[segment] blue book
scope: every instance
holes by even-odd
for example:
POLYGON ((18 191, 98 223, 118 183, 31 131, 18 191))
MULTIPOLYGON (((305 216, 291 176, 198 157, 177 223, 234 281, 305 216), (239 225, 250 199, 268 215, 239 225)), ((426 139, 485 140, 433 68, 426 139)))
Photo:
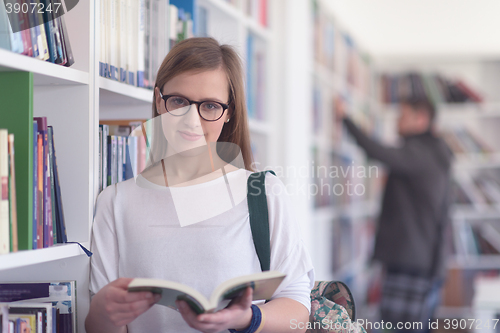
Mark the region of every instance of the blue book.
POLYGON ((247 38, 247 108, 248 116, 252 119, 255 115, 255 91, 254 82, 255 78, 253 77, 254 73, 254 58, 253 43, 254 45, 253 37, 250 33, 247 38))
MULTIPOLYGON (((54 18, 51 12, 44 10, 43 13, 43 17, 48 47, 49 55, 49 59, 48 59, 51 63, 55 63, 57 56, 57 50, 55 36, 54 18)), ((46 8, 49 8, 49 4, 51 4, 50 0, 40 0, 41 4, 46 8)))

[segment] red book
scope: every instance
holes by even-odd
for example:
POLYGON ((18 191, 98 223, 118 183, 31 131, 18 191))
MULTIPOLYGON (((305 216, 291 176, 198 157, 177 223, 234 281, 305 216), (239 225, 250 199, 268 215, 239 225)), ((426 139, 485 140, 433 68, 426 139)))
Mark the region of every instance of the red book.
POLYGON ((259 15, 260 19, 260 22, 262 26, 267 26, 267 0, 260 0, 260 11, 259 15))
POLYGON ((458 80, 456 83, 459 89, 473 101, 478 103, 482 103, 483 101, 483 97, 473 90, 461 80, 458 80))

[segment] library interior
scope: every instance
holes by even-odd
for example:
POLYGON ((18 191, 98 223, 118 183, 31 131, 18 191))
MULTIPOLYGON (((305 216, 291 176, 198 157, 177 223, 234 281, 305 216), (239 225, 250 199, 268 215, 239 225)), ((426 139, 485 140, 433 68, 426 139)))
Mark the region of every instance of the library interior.
MULTIPOLYGON (((396 327, 384 327, 382 322, 423 322, 423 327, 397 327, 403 330, 442 332, 500 332, 500 38, 500 3, 495 0, 141 0, 64 0, 5 0, 0 5, 0 265, 0 333, 30 326, 32 332, 86 332, 85 320, 91 307, 93 228, 99 195, 116 184, 132 181, 154 164, 151 145, 155 107, 157 80, 164 80, 158 69, 169 64, 163 60, 177 44, 196 37, 210 37, 235 49, 242 62, 245 116, 236 123, 248 127, 253 171, 271 170, 285 189, 287 216, 292 218, 314 269, 314 281, 342 281, 348 288, 356 310, 348 313, 352 322, 362 323, 348 331, 371 332, 396 331, 396 327)), ((202 120, 203 105, 177 95, 176 103, 196 104, 202 120)), ((238 191, 225 180, 230 197, 238 191)), ((163 95, 166 110, 171 97, 163 95)), ((231 125, 232 116, 224 120, 224 126, 231 125)), ((309 328, 308 332, 334 332, 309 328)))

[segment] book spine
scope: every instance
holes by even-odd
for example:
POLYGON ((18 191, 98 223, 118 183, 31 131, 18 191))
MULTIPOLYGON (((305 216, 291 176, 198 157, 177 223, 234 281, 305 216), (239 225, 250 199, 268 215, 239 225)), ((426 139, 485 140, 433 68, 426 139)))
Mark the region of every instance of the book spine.
POLYGON ((131 85, 136 85, 135 77, 137 72, 137 39, 138 35, 137 31, 138 27, 137 12, 137 0, 127 0, 128 9, 127 10, 127 22, 130 22, 127 24, 128 46, 128 66, 127 70, 128 72, 128 76, 127 83, 131 85))
POLYGON ((15 162, 14 139, 14 134, 9 134, 8 138, 9 144, 9 174, 10 178, 9 195, 10 206, 9 208, 11 219, 10 228, 11 226, 11 252, 18 252, 18 241, 17 218, 17 206, 16 191, 15 168, 15 162))
POLYGON ((144 63, 144 87, 148 88, 151 83, 151 63, 150 65, 151 59, 152 40, 151 39, 151 26, 152 0, 145 0, 145 23, 144 27, 145 31, 144 36, 144 57, 142 60, 144 63))
POLYGON ((145 59, 145 34, 146 16, 145 18, 146 12, 146 0, 138 0, 138 18, 137 41, 137 87, 145 87, 144 81, 145 59))
POLYGON ((123 142, 123 138, 122 136, 118 136, 116 137, 117 141, 117 156, 116 154, 117 162, 116 160, 117 166, 117 182, 119 182, 123 181, 123 146, 124 146, 123 142))
POLYGON ((99 75, 103 77, 107 77, 105 69, 106 59, 106 27, 105 23, 106 17, 106 0, 102 0, 98 2, 100 3, 99 12, 99 16, 100 32, 99 36, 100 40, 99 61, 99 75))
POLYGON ((117 136, 113 135, 111 137, 111 162, 112 166, 111 171, 111 184, 116 184, 118 180, 117 178, 118 174, 118 143, 117 136))
POLYGON ((108 48, 110 55, 110 63, 111 79, 118 80, 118 56, 117 52, 118 46, 118 33, 117 20, 118 16, 117 14, 118 0, 109 0, 109 16, 110 21, 109 34, 109 44, 108 48))
POLYGON ((57 243, 67 243, 67 235, 65 223, 64 212, 60 184, 57 163, 57 159, 55 147, 55 137, 54 132, 52 127, 50 125, 52 138, 51 142, 51 146, 53 161, 52 159, 53 164, 54 184, 55 188, 54 189, 55 198, 54 196, 56 211, 56 218, 57 238, 57 243))
POLYGON ((103 130, 102 141, 102 152, 103 150, 102 159, 102 169, 103 177, 102 175, 103 181, 102 188, 103 190, 107 187, 108 183, 108 143, 109 129, 108 125, 102 125, 103 130))
POLYGON ((50 230, 51 219, 50 214, 50 180, 48 176, 49 171, 48 162, 48 146, 47 144, 48 138, 46 129, 43 133, 43 213, 44 211, 43 220, 43 248, 49 247, 49 237, 51 237, 50 230))
POLYGON ((37 236, 38 214, 38 134, 38 126, 36 121, 34 119, 33 124, 33 183, 33 209, 32 216, 33 214, 32 229, 32 249, 37 249, 37 236))
POLYGON ((62 65, 66 65, 68 61, 67 56, 66 46, 64 40, 64 35, 62 25, 62 17, 58 17, 57 20, 57 24, 59 33, 60 41, 61 61, 59 64, 62 65))
MULTIPOLYGON (((47 43, 48 49, 48 59, 51 63, 55 63, 57 57, 57 53, 54 35, 54 27, 51 12, 47 11, 48 10, 43 10, 43 15, 44 27, 46 34, 47 43)), ((41 0, 41 3, 46 9, 50 3, 50 0, 41 0)))
POLYGON ((120 82, 126 82, 127 80, 128 44, 127 31, 127 27, 131 22, 126 21, 127 15, 127 0, 120 0, 119 3, 119 37, 120 37, 119 41, 120 45, 119 44, 120 56, 120 82))
POLYGON ((107 186, 112 185, 112 177, 111 179, 112 171, 112 139, 111 135, 108 135, 107 138, 107 186))
POLYGON ((170 4, 169 7, 169 35, 170 46, 169 44, 170 50, 176 44, 177 40, 177 34, 178 14, 178 8, 174 5, 170 4))
POLYGON ((102 142, 103 138, 103 130, 102 125, 99 125, 99 145, 98 149, 99 153, 98 166, 99 173, 98 186, 98 192, 100 193, 103 189, 102 177, 103 173, 103 169, 102 165, 103 159, 103 146, 102 142))
POLYGON ((123 137, 122 138, 123 143, 122 158, 122 181, 125 180, 126 180, 126 170, 127 158, 127 154, 128 148, 127 150, 128 142, 127 137, 125 136, 123 137))
POLYGON ((62 36, 62 40, 64 47, 65 51, 65 55, 67 60, 64 66, 69 67, 74 64, 74 59, 71 46, 69 37, 65 23, 65 21, 64 16, 60 16, 62 17, 59 17, 61 24, 62 36))
POLYGON ((9 29, 11 41, 11 51, 21 54, 24 53, 24 47, 20 30, 20 27, 19 16, 13 13, 12 15, 11 13, 10 19, 11 25, 9 25, 9 29))
POLYGON ((57 217, 56 198, 55 193, 54 165, 53 142, 53 131, 52 126, 48 126, 47 133, 48 131, 48 144, 49 158, 48 156, 49 164, 50 190, 50 206, 51 214, 50 214, 52 222, 50 228, 52 232, 52 239, 50 245, 57 243, 57 233, 58 229, 57 226, 58 222, 57 217))
POLYGON ((10 248, 9 215, 9 206, 8 179, 9 178, 8 171, 8 131, 5 129, 0 129, 0 182, 1 190, 0 205, 0 254, 4 254, 9 253, 10 248))
POLYGON ((44 165, 43 135, 39 131, 37 135, 38 139, 37 143, 38 147, 38 163, 37 167, 38 175, 38 192, 37 196, 38 204, 38 215, 37 219, 38 223, 37 228, 37 248, 43 248, 44 221, 44 203, 43 189, 44 179, 43 175, 44 165))

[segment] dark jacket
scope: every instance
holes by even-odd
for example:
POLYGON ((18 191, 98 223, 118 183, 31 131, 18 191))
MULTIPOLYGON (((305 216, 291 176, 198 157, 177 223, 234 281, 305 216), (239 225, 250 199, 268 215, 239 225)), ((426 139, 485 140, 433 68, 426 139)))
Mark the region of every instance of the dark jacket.
POLYGON ((445 246, 443 238, 448 222, 448 207, 449 209, 452 152, 441 138, 435 136, 430 132, 404 137, 404 144, 398 148, 386 147, 367 137, 353 122, 346 118, 344 124, 360 146, 364 149, 369 157, 380 161, 388 167, 389 173, 383 199, 376 236, 374 254, 373 258, 390 267, 414 270, 424 275, 443 276, 445 272, 445 246))

